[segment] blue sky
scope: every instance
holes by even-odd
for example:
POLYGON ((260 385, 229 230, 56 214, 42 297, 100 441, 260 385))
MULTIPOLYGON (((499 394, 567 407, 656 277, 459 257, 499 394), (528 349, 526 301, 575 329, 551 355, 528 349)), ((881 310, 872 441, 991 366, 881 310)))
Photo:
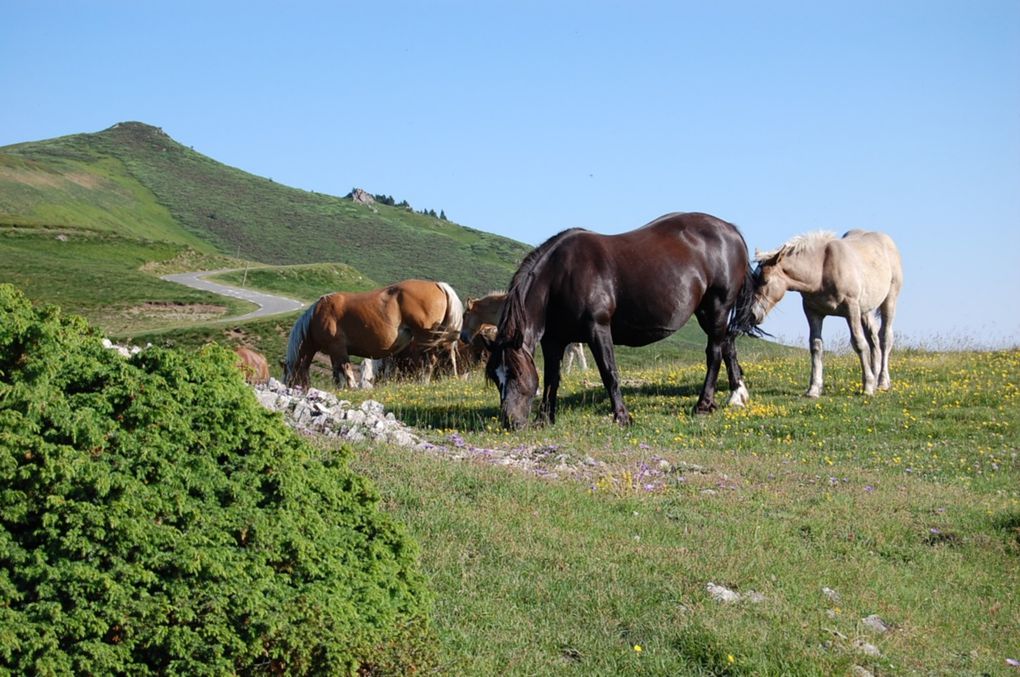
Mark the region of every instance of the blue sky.
MULTIPOLYGON (((136 120, 159 126, 178 141, 229 165, 299 188, 342 195, 356 186, 445 213, 457 223, 536 244, 566 227, 580 226, 608 234, 637 227, 669 211, 707 211, 739 225, 751 249, 769 249, 806 230, 878 229, 890 233, 902 249, 906 281, 896 325, 902 340, 917 344, 1016 345, 1020 343, 1020 7, 1018 0, 851 2, 498 2, 466 1, 277 3, 0 0, 0 145, 104 129, 119 121, 136 120)), ((799 297, 790 294, 764 326, 792 343, 807 335, 799 297)), ((827 342, 846 342, 846 324, 834 317, 825 322, 827 342)))

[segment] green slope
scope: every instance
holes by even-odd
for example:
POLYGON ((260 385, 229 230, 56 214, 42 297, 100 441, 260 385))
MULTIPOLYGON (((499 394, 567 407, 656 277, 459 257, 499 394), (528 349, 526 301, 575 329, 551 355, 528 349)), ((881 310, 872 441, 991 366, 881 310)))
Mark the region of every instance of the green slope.
POLYGON ((447 280, 464 294, 477 294, 506 286, 517 264, 530 248, 526 245, 397 207, 357 204, 347 199, 294 189, 219 163, 173 140, 158 128, 129 121, 94 134, 82 134, 0 148, 0 224, 34 227, 44 226, 105 231, 131 237, 188 244, 200 250, 219 252, 271 264, 346 263, 381 284, 413 276, 447 280))

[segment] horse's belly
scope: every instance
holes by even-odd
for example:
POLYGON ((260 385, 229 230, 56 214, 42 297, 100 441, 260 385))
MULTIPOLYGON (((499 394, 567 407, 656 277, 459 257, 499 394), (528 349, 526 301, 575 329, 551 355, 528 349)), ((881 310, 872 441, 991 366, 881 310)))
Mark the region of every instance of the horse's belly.
POLYGON ((666 317, 664 322, 662 317, 635 317, 630 315, 618 314, 613 319, 611 327, 614 344, 637 347, 647 345, 665 339, 674 333, 685 324, 691 313, 675 312, 670 316, 666 317))
POLYGON ((620 325, 614 324, 612 328, 613 344, 620 345, 638 347, 647 345, 664 339, 676 332, 676 328, 660 326, 642 326, 620 325))

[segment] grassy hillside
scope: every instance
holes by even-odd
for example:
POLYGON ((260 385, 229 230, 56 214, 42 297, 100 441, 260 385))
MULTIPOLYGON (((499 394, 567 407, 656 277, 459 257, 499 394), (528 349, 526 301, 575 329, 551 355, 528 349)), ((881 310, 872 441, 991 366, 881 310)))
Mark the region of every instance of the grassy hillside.
POLYGON ((195 322, 239 314, 254 309, 252 305, 238 300, 188 288, 160 280, 157 274, 185 269, 236 265, 236 261, 205 254, 172 242, 148 242, 110 234, 76 230, 58 231, 40 229, 20 230, 0 230, 0 281, 13 283, 34 301, 59 305, 68 312, 82 315, 111 335, 117 336, 167 327, 189 325, 195 322))
POLYGON ((506 286, 518 262, 530 247, 398 207, 356 204, 351 200, 294 189, 222 164, 178 143, 154 126, 123 122, 99 133, 82 134, 0 148, 0 225, 31 227, 57 227, 109 232, 125 237, 187 244, 197 249, 273 264, 345 263, 383 284, 411 276, 446 280, 465 293, 481 293, 506 286))

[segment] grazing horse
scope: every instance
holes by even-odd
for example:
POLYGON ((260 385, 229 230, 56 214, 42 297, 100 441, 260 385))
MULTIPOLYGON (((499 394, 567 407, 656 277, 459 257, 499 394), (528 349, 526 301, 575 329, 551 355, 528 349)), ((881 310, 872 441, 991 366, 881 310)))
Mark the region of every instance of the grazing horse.
MULTIPOLYGON (((471 344, 482 328, 486 325, 497 325, 504 306, 507 294, 503 292, 494 292, 477 299, 469 298, 466 303, 460 338, 462 342, 471 344)), ((566 371, 570 371, 576 358, 583 372, 589 370, 582 344, 578 343, 570 343, 566 349, 566 371)), ((483 334, 482 340, 486 341, 483 334)))
POLYGON ((759 325, 788 290, 800 292, 809 326, 811 361, 811 378, 805 396, 818 398, 823 388, 823 351, 822 326, 825 315, 846 317, 851 336, 851 344, 861 360, 863 393, 871 396, 877 389, 886 390, 890 388, 889 357, 893 344, 893 323, 898 295, 902 286, 903 276, 900 254, 892 239, 885 233, 851 230, 841 238, 830 232, 819 232, 798 236, 772 252, 756 252, 754 319, 759 325), (880 330, 875 315, 876 309, 881 316, 880 330))
MULTIPOLYGON (((420 345, 449 345, 456 374, 456 345, 464 308, 456 293, 447 283, 421 280, 406 280, 387 287, 360 293, 337 292, 320 297, 295 323, 290 334, 284 366, 284 380, 288 386, 307 386, 309 366, 315 354, 321 351, 329 356, 332 364, 334 382, 340 387, 341 372, 346 378, 347 387, 355 388, 355 380, 349 356, 354 355, 375 360, 400 352, 414 342, 420 345)), ((371 364, 366 360, 362 370, 362 385, 367 385, 371 364)))
POLYGON ((267 383, 269 379, 269 374, 268 363, 265 357, 260 353, 252 349, 242 346, 237 346, 234 350, 237 358, 236 361, 238 367, 242 372, 246 382, 252 385, 259 385, 267 383))
POLYGON ((559 368, 566 344, 583 341, 590 347, 611 402, 614 419, 623 426, 632 420, 623 402, 613 344, 640 346, 669 337, 694 314, 707 336, 707 373, 695 410, 703 414, 715 409, 714 397, 721 363, 725 360, 731 393, 730 404, 743 406, 749 398, 733 344, 738 333, 755 333, 750 311, 753 283, 745 241, 734 225, 704 213, 667 214, 636 230, 616 235, 602 235, 581 229, 564 230, 530 252, 512 278, 486 374, 499 387, 501 416, 504 427, 515 428, 525 425, 539 380, 533 355, 539 341, 546 361, 540 418, 555 423, 559 368))

